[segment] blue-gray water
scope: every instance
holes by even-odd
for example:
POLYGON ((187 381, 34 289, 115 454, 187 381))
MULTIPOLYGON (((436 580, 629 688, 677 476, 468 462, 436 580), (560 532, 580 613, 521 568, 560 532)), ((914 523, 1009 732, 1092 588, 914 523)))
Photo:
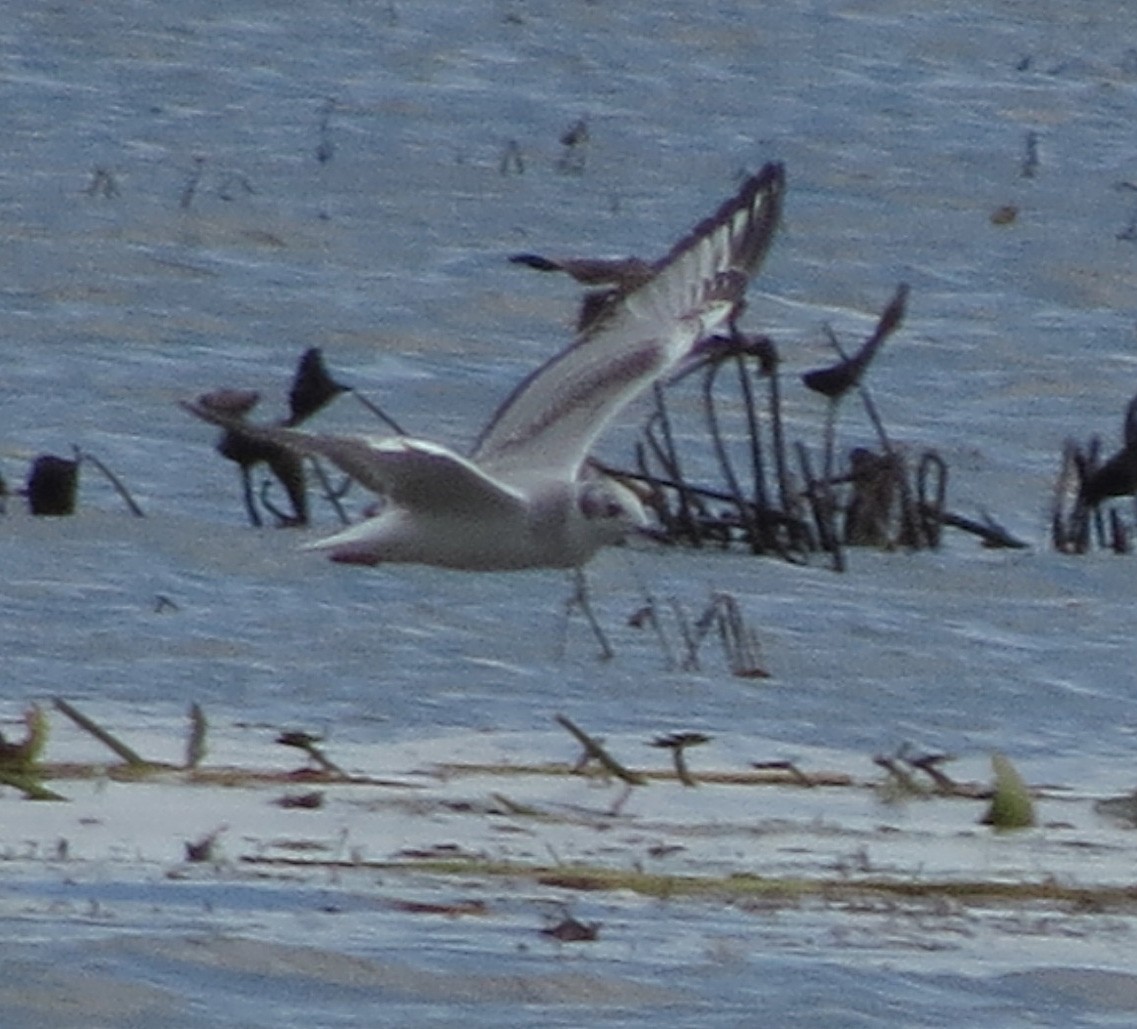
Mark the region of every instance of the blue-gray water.
MULTIPOLYGON (((1101 432, 1112 445, 1135 387, 1137 243, 1122 237, 1137 207, 1137 13, 1123 3, 631 3, 191 3, 9 4, 0 25, 0 348, 0 471, 18 486, 34 453, 86 448, 125 479, 149 515, 134 521, 94 470, 85 469, 78 518, 33 522, 14 500, 0 528, 4 718, 15 722, 28 702, 62 693, 126 734, 177 737, 188 702, 201 702, 230 753, 284 725, 322 729, 360 758, 388 743, 488 730, 527 747, 558 710, 611 737, 696 727, 715 735, 721 761, 785 755, 820 746, 859 760, 908 740, 975 760, 1001 749, 1034 781, 1061 782, 1091 794, 1129 790, 1137 706, 1132 637, 1133 558, 1057 556, 1046 548, 1047 508, 1064 438, 1101 432), (987 552, 956 535, 939 554, 853 554, 848 575, 717 554, 611 551, 589 569, 597 607, 618 657, 600 664, 585 626, 562 620, 568 585, 558 573, 472 576, 421 569, 343 570, 296 550, 297 534, 247 528, 233 470, 212 454, 213 433, 178 410, 176 400, 222 385, 262 389, 264 415, 278 415, 296 356, 318 344, 335 371, 419 434, 462 445, 519 378, 567 342, 575 287, 506 264, 510 252, 656 255, 732 190, 741 169, 784 160, 790 181, 784 229, 752 293, 747 322, 780 342, 792 432, 818 442, 822 411, 795 374, 830 359, 824 325, 857 342, 900 280, 912 284, 909 320, 874 368, 871 385, 893 435, 911 447, 935 446, 951 465, 950 506, 970 515, 985 509, 1035 546, 1029 553, 987 552), (757 684, 729 676, 711 649, 700 673, 669 672, 656 640, 623 624, 647 591, 697 614, 714 589, 730 591, 760 636, 773 680, 757 684), (584 116, 590 133, 583 175, 559 173, 560 134, 584 116), (989 215, 1005 203, 1019 208, 1015 223, 997 227, 989 215), (1037 137, 1038 170, 1022 176, 1029 133, 1037 137), (501 165, 514 142, 525 170, 501 165)), ((1134 987, 1094 988, 1090 968, 1124 970, 1130 929, 1116 928, 1117 963, 1068 939, 1043 954, 1001 939, 1000 977, 983 975, 981 939, 953 963, 921 965, 908 945, 839 946, 839 927, 790 919, 774 931, 734 912, 683 911, 666 932, 704 941, 672 954, 663 943, 571 957, 574 971, 681 989, 679 1001, 652 994, 586 1011, 505 986, 471 1007, 477 986, 457 979, 433 997, 418 983, 385 1009, 387 981, 294 997, 249 960, 226 972, 138 939, 180 940, 209 921, 167 913, 136 926, 24 913, 18 893, 8 896, 13 956, 52 992, 57 961, 162 998, 106 1025, 452 1024, 457 1005, 477 1024, 648 1024, 669 1004, 688 1022, 733 1026, 760 1009, 769 1025, 1125 1025, 1134 987), (1071 986, 1053 968, 1081 968, 1071 986)), ((402 942, 361 917, 319 931, 275 908, 318 909, 277 883, 223 928, 355 955, 408 957, 452 975, 551 975, 546 951, 518 955, 507 933, 476 944, 399 921, 402 942)), ((604 455, 626 463, 640 408, 605 437, 604 455)), ((348 397, 320 420, 327 426, 375 426, 348 397)), ((872 443, 871 429, 851 404, 841 422, 843 444, 872 443)))

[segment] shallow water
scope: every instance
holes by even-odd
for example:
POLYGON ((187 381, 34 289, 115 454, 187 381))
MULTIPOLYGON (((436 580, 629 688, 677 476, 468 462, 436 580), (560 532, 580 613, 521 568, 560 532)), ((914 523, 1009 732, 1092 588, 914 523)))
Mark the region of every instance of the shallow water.
MULTIPOLYGON (((138 522, 89 468, 77 518, 35 522, 13 500, 2 526, 5 717, 14 723, 27 703, 62 693, 159 759, 179 761, 185 706, 199 701, 213 722, 211 761, 274 763, 273 732, 294 725, 325 732, 354 768, 409 773, 462 748, 572 760, 550 717, 558 710, 630 749, 668 728, 706 730, 709 767, 804 756, 872 775, 871 755, 906 742, 959 755, 972 778, 983 778, 989 751, 1005 751, 1030 781, 1063 784, 1083 799, 1130 790, 1137 710, 1132 641, 1132 558, 1057 556, 1046 549, 1047 505, 1064 438, 1099 433, 1112 445, 1134 386, 1135 243, 1124 232, 1134 212, 1137 14, 1119 3, 1003 3, 571 4, 205 4, 123 3, 21 9, 0 26, 6 100, 0 111, 0 313, 4 343, 0 469, 17 486, 33 454, 82 446, 115 468, 150 515, 138 522), (822 412, 794 376, 827 360, 826 323, 851 342, 864 336, 899 280, 913 287, 907 323, 874 367, 871 388, 896 439, 939 449, 951 465, 950 507, 968 515, 984 509, 1035 546, 1027 553, 986 552, 957 535, 936 555, 853 554, 848 575, 716 554, 613 550, 590 566, 594 602, 618 653, 602 664, 586 627, 562 616, 569 586, 558 573, 470 576, 424 569, 345 571, 296 550, 298 533, 254 532, 243 523, 235 475, 174 401, 224 384, 262 389, 265 417, 278 413, 297 355, 320 344, 333 370, 415 431, 462 445, 515 381, 567 341, 575 288, 504 263, 512 251, 658 254, 732 189, 738 171, 783 159, 791 181, 784 230, 753 290, 747 322, 779 340, 792 431, 816 440, 822 412), (772 680, 733 678, 711 648, 697 673, 670 671, 656 638, 624 625, 647 592, 694 615, 725 589, 759 633, 772 680), (591 132, 583 175, 559 174, 560 134, 583 115, 591 132), (1038 134, 1038 170, 1023 178, 1027 133, 1038 134), (1003 203, 1020 210, 1009 227, 988 218, 1003 203), (525 172, 500 170, 514 140, 525 172)), ((674 1010, 706 1024, 736 1024, 760 1003, 772 1024, 819 1025, 1128 1025, 1134 1007, 1128 919, 1053 923, 1023 912, 1020 932, 984 918, 873 920, 822 909, 763 918, 722 905, 655 906, 620 895, 572 903, 607 929, 592 951, 544 944, 535 931, 544 894, 511 903, 505 886, 490 887, 491 920, 447 922, 372 912, 384 882, 217 878, 169 885, 182 838, 228 818, 255 819, 261 799, 194 798, 194 824, 126 823, 107 840, 81 845, 80 820, 98 800, 80 791, 84 803, 45 811, 3 793, 4 912, 31 995, 0 995, 29 1024, 91 1024, 75 995, 105 984, 105 1025, 329 1025, 383 1019, 448 1024, 458 1006, 478 1024, 644 1024, 674 1010), (43 856, 60 835, 74 841, 67 863, 43 856)), ((1080 866, 1040 843, 1013 874, 1122 882, 1134 872, 1116 830, 1105 858, 1080 866)), ((48 748, 54 761, 103 754, 64 727, 48 748)), ((897 856, 905 871, 936 864, 948 831, 897 856)), ((604 455, 625 463, 642 408, 604 439, 604 455)), ((872 442, 871 429, 851 404, 840 422, 844 445, 872 442)), ((736 801, 702 791, 700 816, 734 824, 736 801)), ((327 425, 373 424, 346 398, 320 419, 327 425)), ((823 810, 850 833, 877 815, 823 810)), ((427 822, 421 845, 472 830, 427 822)), ((957 870, 975 863, 949 846, 943 861, 957 870)), ((1076 825, 1091 841, 1102 828, 1089 815, 1076 825)), ((335 824, 364 834, 346 807, 335 824)))

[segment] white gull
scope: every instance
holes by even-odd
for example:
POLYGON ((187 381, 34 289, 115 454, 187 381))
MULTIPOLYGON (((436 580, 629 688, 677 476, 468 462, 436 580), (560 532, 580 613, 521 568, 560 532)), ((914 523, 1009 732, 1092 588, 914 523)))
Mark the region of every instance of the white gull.
POLYGON ((286 446, 305 455, 325 457, 385 501, 378 514, 308 546, 328 552, 334 561, 370 565, 386 562, 418 563, 467 570, 507 570, 540 567, 580 568, 601 547, 620 541, 630 530, 648 525, 646 514, 635 492, 587 465, 589 450, 611 419, 637 396, 676 369, 700 341, 735 319, 749 278, 763 259, 779 221, 784 182, 782 165, 771 163, 746 180, 735 194, 649 268, 651 274, 616 290, 570 346, 525 378, 499 408, 466 458, 439 444, 415 438, 320 434, 246 423, 199 401, 184 404, 194 415, 257 440, 286 446))

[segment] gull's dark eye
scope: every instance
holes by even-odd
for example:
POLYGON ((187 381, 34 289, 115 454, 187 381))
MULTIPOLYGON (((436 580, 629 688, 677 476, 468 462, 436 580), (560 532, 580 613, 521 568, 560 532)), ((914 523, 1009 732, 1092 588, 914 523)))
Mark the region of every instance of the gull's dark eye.
POLYGON ((618 518, 624 515, 624 509, 617 499, 601 488, 587 490, 581 495, 580 503, 582 514, 589 520, 618 518))

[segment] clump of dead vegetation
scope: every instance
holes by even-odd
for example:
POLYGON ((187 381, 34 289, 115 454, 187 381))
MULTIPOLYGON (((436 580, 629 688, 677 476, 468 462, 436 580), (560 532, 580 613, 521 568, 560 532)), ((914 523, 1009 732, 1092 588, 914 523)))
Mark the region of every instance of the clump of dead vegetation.
POLYGON ((1122 428, 1122 446, 1106 458, 1102 458, 1103 446, 1101 437, 1094 435, 1085 444, 1071 438, 1065 442, 1060 469, 1055 485, 1051 511, 1051 540, 1055 549, 1066 554, 1083 554, 1095 549, 1109 549, 1120 554, 1129 553, 1132 548, 1134 517, 1132 506, 1128 517, 1115 501, 1137 494, 1137 395, 1127 405, 1122 428))

